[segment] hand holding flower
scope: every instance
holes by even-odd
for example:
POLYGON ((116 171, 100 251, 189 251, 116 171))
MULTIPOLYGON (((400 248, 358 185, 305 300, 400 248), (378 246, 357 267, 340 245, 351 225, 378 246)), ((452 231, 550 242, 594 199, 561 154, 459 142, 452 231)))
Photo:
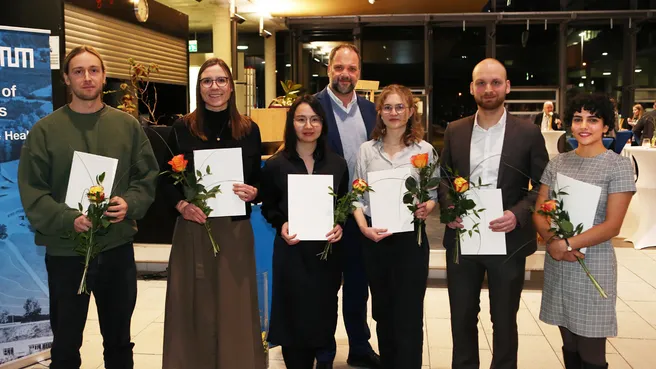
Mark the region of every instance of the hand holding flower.
POLYGON ((417 208, 414 214, 414 215, 417 219, 426 220, 429 214, 431 214, 434 209, 436 204, 434 200, 430 200, 428 201, 423 203, 417 204, 417 208))
POLYGON ((199 224, 203 224, 206 222, 207 216, 200 208, 193 204, 187 202, 183 200, 179 206, 178 210, 181 214, 185 220, 192 221, 199 224))
POLYGON ((567 252, 567 246, 565 241, 561 239, 557 239, 549 243, 547 247, 547 251, 554 260, 561 261, 577 262, 577 257, 582 259, 586 256, 577 250, 572 250, 572 252, 567 252))
POLYGON ((340 241, 342 237, 343 233, 342 227, 338 224, 328 233, 326 234, 327 240, 327 242, 331 243, 335 243, 340 241))
POLYGON ((88 217, 84 215, 80 215, 75 219, 74 224, 74 228, 75 232, 79 233, 86 232, 93 226, 91 222, 88 217))

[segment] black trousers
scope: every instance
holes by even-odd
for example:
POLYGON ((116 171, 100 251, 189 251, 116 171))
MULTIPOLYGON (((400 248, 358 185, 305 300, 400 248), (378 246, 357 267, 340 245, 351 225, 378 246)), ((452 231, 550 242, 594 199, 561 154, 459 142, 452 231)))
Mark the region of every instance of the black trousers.
POLYGON ((422 246, 417 245, 417 232, 405 232, 391 235, 377 243, 367 240, 364 245, 364 256, 366 269, 372 295, 372 314, 377 323, 376 329, 382 369, 420 369, 422 365, 423 327, 423 312, 424 300, 427 284, 429 257, 429 247, 427 238, 424 231, 422 246))
MULTIPOLYGON (((103 339, 105 369, 133 369, 133 345, 130 335, 130 322, 136 302, 137 290, 136 267, 132 242, 99 254, 90 264, 87 280, 87 288, 93 293, 97 307, 100 329, 103 339)), ((87 318, 90 296, 85 294, 77 294, 84 268, 83 257, 54 256, 46 255, 46 263, 50 296, 50 320, 54 338, 51 350, 51 369, 80 369, 81 361, 79 350, 83 341, 83 332, 87 318)))
POLYGON ((313 369, 317 349, 311 348, 301 348, 286 346, 282 346, 282 353, 284 362, 287 369, 313 369))
MULTIPOLYGON (((343 282, 342 287, 342 314, 349 343, 349 355, 358 356, 368 355, 372 350, 369 340, 371 335, 367 322, 367 302, 369 298, 369 285, 365 271, 363 255, 363 245, 365 238, 360 231, 354 217, 350 216, 344 226, 343 237, 339 244, 342 249, 341 257, 343 282)), ((316 360, 322 363, 333 363, 336 353, 336 340, 332 344, 317 351, 316 360)))
POLYGON ((485 274, 487 273, 490 304, 490 312, 493 325, 493 352, 492 369, 517 369, 518 336, 516 319, 524 280, 526 258, 514 256, 508 260, 508 256, 460 256, 459 264, 454 263, 454 249, 447 249, 447 273, 453 343, 452 369, 479 369, 478 331, 477 326, 480 309, 480 293, 485 274))

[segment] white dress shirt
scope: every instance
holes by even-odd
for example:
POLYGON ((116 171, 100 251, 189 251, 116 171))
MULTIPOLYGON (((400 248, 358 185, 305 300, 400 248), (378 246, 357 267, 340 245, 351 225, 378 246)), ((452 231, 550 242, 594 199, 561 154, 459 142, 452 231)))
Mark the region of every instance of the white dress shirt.
MULTIPOLYGON (((428 153, 429 157, 429 163, 432 163, 434 159, 434 149, 431 144, 423 140, 406 147, 391 158, 384 150, 382 140, 371 140, 362 144, 359 151, 355 173, 355 178, 360 178, 365 179, 369 184, 368 173, 371 172, 408 167, 412 167, 411 161, 411 157, 418 154, 428 153)), ((362 209, 365 215, 371 216, 369 204, 369 196, 367 192, 353 204, 362 209)), ((437 189, 429 190, 429 197, 437 202, 437 189)), ((418 171, 413 169, 413 176, 418 180, 418 171)), ((434 172, 433 177, 439 177, 439 169, 434 172)), ((375 185, 372 186, 375 192, 375 185)))
POLYGON ((497 188, 497 184, 505 133, 507 113, 504 108, 504 113, 498 122, 493 126, 486 130, 481 127, 478 123, 478 112, 475 118, 470 147, 470 181, 477 184, 480 177, 482 184, 490 184, 486 188, 492 189, 497 188))
MULTIPOLYGON (((357 96, 354 92, 352 99, 346 107, 330 88, 327 88, 328 94, 332 100, 333 112, 341 141, 345 160, 346 160, 349 170, 349 191, 351 188, 351 183, 354 178, 354 174, 358 152, 361 144, 368 140, 366 126, 357 102, 357 96)), ((329 115, 332 112, 324 112, 329 115)))

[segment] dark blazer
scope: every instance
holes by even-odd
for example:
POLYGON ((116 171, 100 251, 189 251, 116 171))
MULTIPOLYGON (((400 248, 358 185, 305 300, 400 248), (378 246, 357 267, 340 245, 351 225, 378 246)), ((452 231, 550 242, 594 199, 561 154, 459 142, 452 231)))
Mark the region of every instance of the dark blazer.
MULTIPOLYGON (((516 217, 518 225, 516 229, 506 234, 507 255, 529 256, 537 250, 536 233, 532 220, 531 209, 535 204, 542 174, 549 160, 544 139, 538 127, 508 113, 507 118, 498 179, 498 186, 502 191, 503 209, 512 211, 516 217), (528 191, 529 178, 532 186, 532 191, 528 191)), ((447 125, 444 138, 444 148, 440 157, 440 163, 443 169, 447 167, 457 171, 461 175, 470 176, 470 145, 474 123, 474 116, 470 116, 447 125)), ((440 205, 443 210, 449 205, 448 190, 449 180, 444 172, 439 189, 440 205)), ((445 249, 455 246, 456 235, 455 231, 446 226, 444 238, 445 249)))
MULTIPOLYGON (((326 115, 326 121, 328 125, 328 144, 331 150, 343 157, 344 153, 339 131, 337 126, 333 110, 335 108, 334 103, 327 91, 329 87, 327 87, 315 95, 320 102, 326 115)), ((367 137, 369 140, 376 123, 376 112, 374 104, 363 97, 357 96, 357 103, 365 125, 367 133, 367 137)))
MULTIPOLYGON (((560 119, 559 114, 555 113, 554 113, 551 120, 551 126, 552 130, 565 130, 562 121, 561 122, 561 128, 558 128, 557 124, 556 123, 556 119, 560 119)), ((544 112, 540 112, 535 118, 533 123, 539 127, 541 127, 542 122, 542 118, 544 114, 544 112)))
POLYGON ((654 134, 654 130, 656 123, 656 110, 647 113, 642 116, 638 121, 632 130, 636 137, 638 137, 640 141, 638 144, 641 144, 641 142, 644 138, 652 138, 654 134))

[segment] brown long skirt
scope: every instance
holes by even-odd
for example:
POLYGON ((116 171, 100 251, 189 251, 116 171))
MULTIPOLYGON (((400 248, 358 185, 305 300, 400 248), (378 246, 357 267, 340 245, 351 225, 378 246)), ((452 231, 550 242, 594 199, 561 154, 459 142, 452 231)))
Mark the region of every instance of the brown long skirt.
POLYGON ((212 247, 204 226, 180 218, 176 222, 169 264, 164 331, 163 369, 265 369, 265 361, 257 300, 256 269, 254 255, 254 236, 249 220, 233 221, 229 218, 209 218, 213 236, 221 248, 217 256, 213 256, 212 247))

